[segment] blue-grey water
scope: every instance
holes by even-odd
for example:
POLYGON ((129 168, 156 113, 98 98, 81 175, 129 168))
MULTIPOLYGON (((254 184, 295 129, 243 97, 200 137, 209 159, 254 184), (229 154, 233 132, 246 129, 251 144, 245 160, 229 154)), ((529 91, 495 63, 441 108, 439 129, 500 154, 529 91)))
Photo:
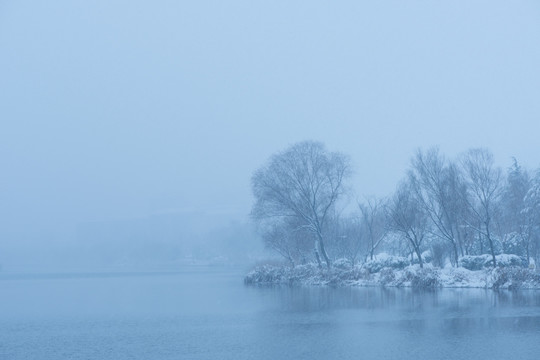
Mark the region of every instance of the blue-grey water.
POLYGON ((202 267, 186 267, 177 272, 153 273, 107 273, 28 275, 5 274, 0 276, 0 359, 146 359, 429 359, 537 359, 540 355, 540 291, 499 292, 477 289, 447 289, 434 292, 418 292, 407 289, 301 287, 248 287, 242 283, 243 269, 202 267))

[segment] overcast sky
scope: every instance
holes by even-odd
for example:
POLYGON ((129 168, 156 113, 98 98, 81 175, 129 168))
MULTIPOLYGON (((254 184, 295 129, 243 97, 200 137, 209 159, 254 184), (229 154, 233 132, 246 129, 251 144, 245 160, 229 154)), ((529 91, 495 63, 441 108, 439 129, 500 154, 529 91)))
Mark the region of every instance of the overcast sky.
POLYGON ((50 238, 77 223, 141 217, 162 213, 203 212, 220 213, 235 219, 248 215, 252 201, 249 177, 272 154, 299 140, 311 139, 323 141, 329 148, 350 154, 355 168, 354 189, 360 194, 385 195, 393 191, 416 148, 437 145, 451 157, 471 147, 490 147, 501 165, 508 166, 512 155, 532 169, 540 166, 540 5, 539 1, 130 1, 12 1, 0 1, 0 241, 15 241, 24 236, 50 238))

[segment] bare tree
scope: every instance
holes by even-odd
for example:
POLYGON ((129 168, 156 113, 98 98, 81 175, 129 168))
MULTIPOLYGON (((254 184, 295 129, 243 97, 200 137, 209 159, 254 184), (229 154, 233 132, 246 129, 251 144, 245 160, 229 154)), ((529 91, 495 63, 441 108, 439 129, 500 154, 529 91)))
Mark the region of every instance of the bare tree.
POLYGON ((496 206, 501 193, 501 170, 494 165, 493 155, 486 149, 480 148, 478 149, 472 149, 467 152, 462 160, 462 164, 467 181, 468 188, 472 195, 472 199, 467 199, 471 212, 477 221, 469 221, 468 225, 474 228, 487 239, 492 257, 494 267, 496 264, 495 249, 494 240, 492 234, 493 221, 497 210, 496 206), (477 222, 482 225, 480 227, 476 226, 477 222))
POLYGON ((344 182, 350 174, 348 157, 340 153, 327 151, 321 142, 306 141, 295 144, 284 151, 273 156, 267 164, 255 172, 252 178, 252 185, 255 201, 252 211, 252 216, 258 221, 264 221, 278 218, 285 219, 294 219, 293 223, 298 224, 298 227, 306 229, 313 235, 315 246, 315 256, 320 266, 322 256, 327 266, 331 267, 331 262, 326 250, 324 235, 331 211, 343 194, 345 189, 344 182))
POLYGON ((360 219, 355 216, 337 216, 339 217, 334 217, 330 223, 329 230, 327 237, 331 240, 330 246, 332 249, 332 253, 339 257, 348 259, 353 266, 355 265, 365 245, 366 232, 360 219))
POLYGON ((295 224, 289 222, 295 219, 286 219, 286 221, 277 221, 264 223, 265 228, 262 232, 262 237, 266 246, 283 256, 291 265, 293 267, 299 263, 304 263, 306 260, 305 256, 311 248, 312 240, 310 234, 303 228, 295 224))
POLYGON ((500 201, 500 209, 497 223, 499 232, 499 236, 503 239, 503 251, 506 253, 512 253, 521 256, 526 256, 528 263, 530 256, 530 249, 531 229, 527 215, 524 210, 526 206, 525 202, 525 198, 530 187, 531 182, 527 171, 520 166, 514 157, 512 165, 508 170, 500 201))
POLYGON ((531 185, 524 199, 524 203, 525 207, 522 211, 525 221, 524 233, 527 237, 527 241, 528 247, 527 251, 528 261, 531 255, 537 263, 539 261, 540 249, 540 169, 539 169, 531 182, 531 185))
POLYGON ((387 227, 385 222, 384 205, 383 199, 369 198, 363 203, 359 203, 358 206, 360 210, 361 225, 365 232, 367 240, 369 243, 368 256, 372 261, 376 250, 382 242, 386 235, 387 231, 387 227))
POLYGON ((407 240, 413 251, 418 256, 420 267, 423 267, 422 251, 421 250, 428 231, 429 223, 429 218, 424 208, 415 194, 409 181, 406 181, 401 184, 387 206, 387 215, 390 230, 399 234, 407 240))
POLYGON ((419 150, 412 160, 409 175, 412 187, 422 206, 429 217, 433 226, 432 234, 450 244, 453 254, 453 263, 456 267, 459 262, 459 254, 463 255, 462 234, 463 216, 466 206, 465 198, 466 194, 466 187, 456 166, 446 161, 437 148, 431 148, 425 153, 419 150))

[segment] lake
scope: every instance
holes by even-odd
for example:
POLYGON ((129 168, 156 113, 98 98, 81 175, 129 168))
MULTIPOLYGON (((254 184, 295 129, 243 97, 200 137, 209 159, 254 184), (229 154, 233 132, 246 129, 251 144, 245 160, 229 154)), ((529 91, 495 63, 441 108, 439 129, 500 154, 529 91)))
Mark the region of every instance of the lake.
POLYGON ((540 291, 501 292, 479 289, 448 289, 424 292, 396 288, 252 287, 243 285, 244 268, 183 267, 177 272, 47 274, 1 274, 0 279, 0 359, 264 359, 490 359, 537 359, 540 355, 540 291))

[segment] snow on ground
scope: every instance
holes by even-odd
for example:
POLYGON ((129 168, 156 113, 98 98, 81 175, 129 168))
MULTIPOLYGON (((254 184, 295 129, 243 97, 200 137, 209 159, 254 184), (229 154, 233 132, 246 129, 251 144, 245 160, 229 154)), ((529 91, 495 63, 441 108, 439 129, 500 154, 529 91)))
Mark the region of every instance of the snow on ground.
POLYGON ((389 260, 384 267, 376 267, 367 263, 363 265, 351 266, 339 261, 332 269, 319 268, 315 263, 292 267, 276 265, 263 265, 256 268, 246 275, 245 284, 276 284, 309 285, 358 286, 380 286, 430 288, 446 287, 453 288, 481 288, 504 289, 540 289, 540 274, 533 270, 516 266, 508 267, 500 267, 473 271, 461 267, 457 268, 452 267, 436 268, 428 264, 421 268, 418 264, 406 266, 402 268, 390 266, 395 263, 389 260))

